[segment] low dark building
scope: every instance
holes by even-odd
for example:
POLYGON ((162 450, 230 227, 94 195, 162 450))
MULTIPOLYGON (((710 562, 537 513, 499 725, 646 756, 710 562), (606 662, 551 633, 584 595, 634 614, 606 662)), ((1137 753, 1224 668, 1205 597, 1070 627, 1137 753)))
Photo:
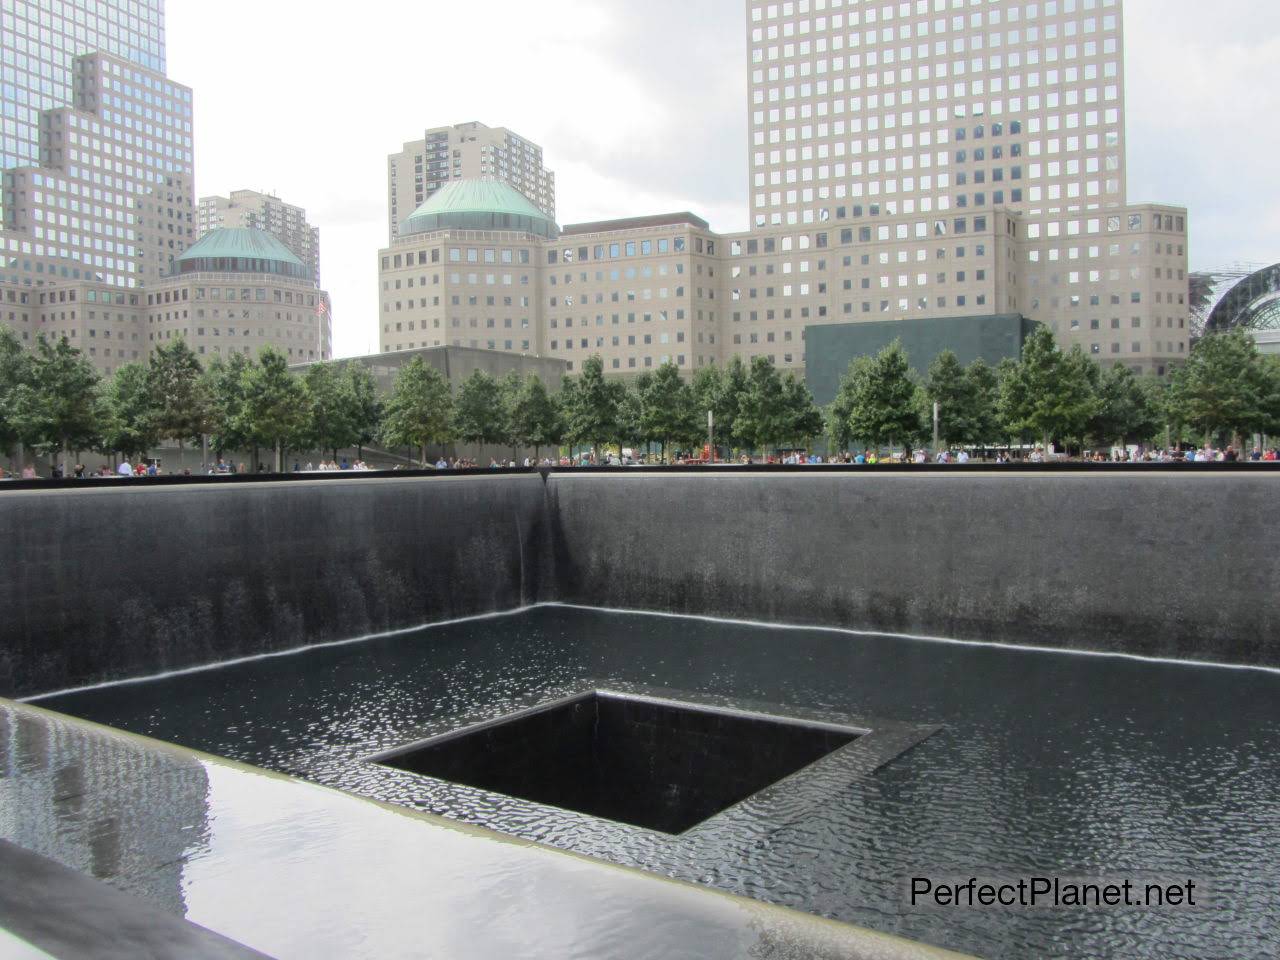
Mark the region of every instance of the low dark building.
POLYGON ((913 369, 924 376, 935 357, 949 348, 964 366, 980 356, 992 367, 1005 357, 1020 359, 1023 344, 1037 323, 1018 314, 908 319, 878 322, 861 322, 807 326, 805 332, 806 379, 817 403, 823 406, 833 400, 850 362, 858 356, 875 354, 895 340, 900 340, 913 369))

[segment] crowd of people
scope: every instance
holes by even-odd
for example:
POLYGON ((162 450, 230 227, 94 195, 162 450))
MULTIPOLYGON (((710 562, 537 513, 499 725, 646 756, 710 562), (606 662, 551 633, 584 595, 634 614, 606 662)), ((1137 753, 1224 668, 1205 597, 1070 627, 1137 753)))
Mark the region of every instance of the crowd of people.
MULTIPOLYGON (((1219 448, 1207 443, 1197 449, 1123 448, 1065 453, 1045 450, 1042 446, 991 450, 943 449, 933 454, 924 449, 886 453, 873 447, 827 455, 797 449, 760 457, 745 453, 732 460, 715 459, 717 464, 734 463, 745 465, 816 465, 937 464, 1112 463, 1139 463, 1278 462, 1280 449, 1254 446, 1246 452, 1229 445, 1219 448)), ((630 455, 630 451, 597 453, 588 450, 575 455, 532 457, 489 457, 489 470, 554 467, 707 465, 706 452, 678 453, 670 457, 630 455)), ((124 458, 114 467, 105 464, 92 470, 79 463, 67 472, 74 478, 175 476, 174 470, 163 471, 158 460, 124 458)), ((347 471, 364 472, 379 469, 360 459, 293 462, 292 473, 347 471)), ((264 462, 253 467, 220 458, 207 471, 208 475, 267 474, 273 472, 264 462)), ((436 470, 480 469, 482 463, 469 457, 441 457, 432 464, 436 470)), ((35 480, 43 477, 34 465, 26 464, 17 473, 0 468, 0 480, 35 480)), ((52 479, 63 479, 63 467, 54 464, 47 475, 52 479)), ((184 467, 177 475, 192 476, 192 470, 184 467)), ((398 463, 393 470, 408 469, 398 463)))
POLYGON ((351 461, 344 457, 339 461, 331 460, 327 461, 321 460, 318 466, 309 461, 302 467, 296 460, 292 472, 368 471, 372 469, 362 458, 351 461))

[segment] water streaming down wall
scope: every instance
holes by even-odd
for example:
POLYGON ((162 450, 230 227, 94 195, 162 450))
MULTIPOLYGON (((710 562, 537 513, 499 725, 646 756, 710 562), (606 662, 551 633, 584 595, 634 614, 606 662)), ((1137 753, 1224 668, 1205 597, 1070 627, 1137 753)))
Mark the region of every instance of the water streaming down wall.
POLYGON ((9 559, 0 567, 0 695, 19 695, 170 670, 515 607, 546 599, 549 552, 542 480, 534 474, 521 476, 268 483, 8 492, 0 498, 0 538, 9 559))
POLYGON ((1280 557, 1275 550, 1274 479, 1264 475, 1111 474, 1106 476, 870 473, 656 474, 633 471, 618 476, 569 472, 273 483, 6 491, 0 505, 0 695, 22 695, 203 664, 549 601, 633 608, 1239 663, 1280 664, 1280 557))

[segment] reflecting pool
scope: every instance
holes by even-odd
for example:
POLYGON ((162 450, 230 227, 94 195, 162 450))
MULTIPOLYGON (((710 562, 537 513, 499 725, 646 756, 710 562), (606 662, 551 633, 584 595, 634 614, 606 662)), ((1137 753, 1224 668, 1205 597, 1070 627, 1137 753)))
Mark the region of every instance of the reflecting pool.
POLYGON ((525 612, 41 700, 42 706, 595 856, 990 958, 1059 957, 1241 958, 1280 956, 1280 862, 1280 757, 1280 674, 603 611, 542 607, 525 612), (749 800, 681 835, 661 833, 435 779, 372 761, 372 755, 559 697, 597 688, 662 688, 725 705, 772 704, 822 717, 941 728, 863 776, 836 765, 758 803, 749 800), (908 906, 903 888, 912 876, 959 877, 974 875, 1192 879, 1210 900, 1201 908, 916 910, 908 906))

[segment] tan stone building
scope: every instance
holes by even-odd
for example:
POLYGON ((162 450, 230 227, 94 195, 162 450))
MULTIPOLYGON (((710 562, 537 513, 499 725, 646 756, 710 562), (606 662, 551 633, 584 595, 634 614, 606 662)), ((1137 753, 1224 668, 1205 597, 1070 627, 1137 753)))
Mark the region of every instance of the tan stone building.
POLYGON ((206 362, 213 357, 238 353, 254 357, 266 346, 276 347, 292 363, 332 359, 332 339, 329 317, 324 308, 325 294, 316 286, 309 268, 269 232, 246 228, 220 228, 205 235, 178 258, 173 273, 146 288, 145 332, 147 349, 181 338, 206 362))
MULTIPOLYGON (((535 306, 519 309, 520 337, 502 336, 502 301, 489 302, 484 270, 430 271, 431 284, 459 282, 462 288, 425 296, 408 297, 402 246, 418 242, 418 214, 432 207, 427 193, 415 216, 399 222, 394 206, 392 246, 381 252, 383 350, 422 344, 424 319, 434 340, 563 358, 572 365, 598 352, 611 372, 637 371, 669 360, 687 371, 736 356, 768 356, 782 368, 805 369, 805 328, 813 324, 1016 313, 1049 326, 1064 348, 1076 344, 1100 362, 1164 376, 1189 350, 1186 210, 1173 205, 1128 202, 1126 189, 1121 0, 990 1, 975 7, 933 0, 874 5, 833 0, 746 0, 751 230, 721 237, 691 213, 566 226, 525 237, 532 269, 519 279, 535 306)), ((465 258, 499 255, 477 237, 461 250, 465 258)))
POLYGON ((462 179, 496 179, 508 183, 525 196, 549 218, 555 220, 555 174, 543 166, 542 148, 506 128, 491 128, 478 121, 426 129, 423 139, 404 143, 400 152, 388 155, 388 217, 389 239, 393 241, 398 234, 399 221, 409 215, 438 190, 452 181, 462 179))
POLYGON ((270 234, 245 228, 226 228, 211 232, 178 257, 168 275, 139 289, 121 289, 105 282, 55 280, 31 291, 0 289, 0 316, 25 333, 29 343, 42 334, 51 341, 64 337, 86 357, 101 375, 109 377, 125 362, 146 362, 155 346, 182 337, 203 361, 235 352, 256 357, 263 346, 275 346, 293 363, 332 358, 332 334, 325 293, 315 286, 305 265, 270 234))
MULTIPOLYGON (((816 250, 838 247, 838 255, 810 256, 835 272, 825 285, 835 302, 793 303, 844 320, 1018 312, 1049 325, 1063 346, 1076 343, 1101 360, 1125 363, 1143 372, 1166 373, 1187 351, 1186 210, 1151 204, 1130 205, 1126 196, 1122 11, 1120 0, 1051 0, 1038 4, 993 0, 976 8, 925 0, 877 6, 803 0, 747 0, 749 155, 752 236, 816 250)), ((741 267, 759 275, 771 265, 744 252, 741 267)), ((778 257, 773 268, 799 267, 805 257, 778 257)), ((785 295, 772 312, 783 317, 790 302, 785 295)))

